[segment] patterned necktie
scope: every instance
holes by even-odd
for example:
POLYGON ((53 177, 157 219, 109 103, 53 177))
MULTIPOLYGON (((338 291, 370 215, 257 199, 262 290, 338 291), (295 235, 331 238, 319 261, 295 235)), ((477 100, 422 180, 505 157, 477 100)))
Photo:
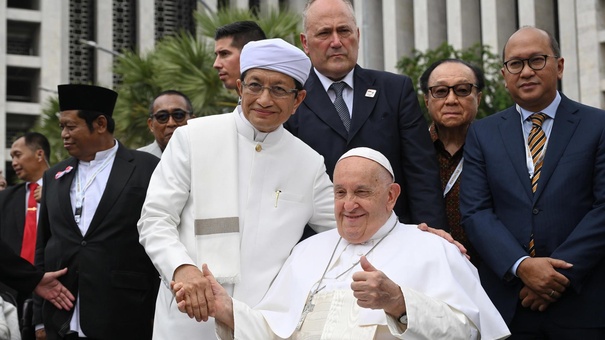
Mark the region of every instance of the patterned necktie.
POLYGON ((29 192, 24 230, 20 256, 33 264, 34 260, 36 240, 37 220, 37 204, 34 193, 39 184, 32 182, 28 184, 29 192))
MULTIPOLYGON (((544 113, 537 113, 530 116, 533 125, 528 138, 528 145, 534 166, 534 174, 531 180, 532 192, 535 193, 537 189, 538 180, 539 180, 544 157, 542 154, 546 141, 546 136, 542 128, 542 124, 547 117, 544 113)), ((534 257, 536 255, 535 248, 534 236, 532 232, 530 237, 530 241, 528 245, 530 257, 534 257)))
POLYGON ((334 82, 330 87, 336 94, 336 98, 334 102, 334 105, 348 133, 350 127, 351 119, 349 111, 343 98, 343 91, 347 84, 343 82, 334 82))
POLYGON ((542 124, 547 116, 543 113, 535 113, 530 118, 533 125, 528 138, 528 144, 531 156, 532 156, 534 167, 534 174, 531 181, 532 185, 532 192, 536 193, 537 187, 537 183, 540 177, 540 175, 544 157, 543 158, 542 152, 546 143, 546 136, 542 128, 542 124))

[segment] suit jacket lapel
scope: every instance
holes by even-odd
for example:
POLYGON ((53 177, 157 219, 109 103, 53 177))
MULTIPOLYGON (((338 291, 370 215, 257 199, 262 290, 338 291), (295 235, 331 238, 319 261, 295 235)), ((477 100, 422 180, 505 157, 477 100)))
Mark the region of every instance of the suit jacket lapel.
POLYGON ((547 147, 543 165, 538 183, 538 187, 534 197, 535 201, 543 191, 552 175, 562 155, 577 127, 579 123, 580 119, 576 114, 578 109, 572 105, 570 100, 561 94, 562 99, 559 105, 549 138, 547 142, 547 147))
POLYGON ((15 217, 15 226, 17 227, 19 239, 15 241, 22 241, 25 227, 25 217, 26 213, 25 209, 26 191, 26 187, 25 183, 21 183, 18 188, 15 192, 15 196, 10 202, 10 209, 18 213, 14 214, 9 214, 15 217))
POLYGON ((345 139, 347 139, 348 134, 334 106, 317 75, 316 74, 314 69, 312 68, 308 79, 305 84, 305 88, 307 92, 307 95, 302 105, 304 105, 335 131, 345 139))
POLYGON ((374 86, 375 78, 371 77, 364 69, 357 65, 354 74, 354 90, 353 111, 350 129, 348 137, 349 141, 359 131, 372 112, 378 100, 380 89, 374 86), (372 90, 376 92, 368 92, 368 90, 372 90))
POLYGON ((515 107, 513 106, 506 111, 502 116, 502 121, 499 126, 501 137, 503 141, 503 144, 510 159, 513 167, 524 187, 529 199, 531 200, 533 196, 531 189, 531 182, 526 164, 526 151, 521 122, 519 114, 515 107))
POLYGON ((134 169, 134 165, 131 163, 133 159, 133 154, 120 143, 104 192, 86 234, 89 235, 100 225, 105 217, 110 213, 111 209, 127 184, 134 169))
MULTIPOLYGON (((50 180, 58 181, 58 194, 60 202, 63 202, 62 206, 63 208, 61 209, 64 216, 65 220, 70 221, 70 223, 79 233, 79 229, 75 221, 74 216, 74 209, 71 203, 71 199, 70 192, 72 183, 75 179, 75 174, 77 174, 78 163, 77 159, 72 157, 68 161, 67 166, 71 166, 72 170, 68 172, 63 173, 61 177, 57 178, 53 178, 50 180)), ((59 171, 63 171, 66 169, 62 169, 59 171)), ((47 183, 43 184, 46 185, 47 183)))

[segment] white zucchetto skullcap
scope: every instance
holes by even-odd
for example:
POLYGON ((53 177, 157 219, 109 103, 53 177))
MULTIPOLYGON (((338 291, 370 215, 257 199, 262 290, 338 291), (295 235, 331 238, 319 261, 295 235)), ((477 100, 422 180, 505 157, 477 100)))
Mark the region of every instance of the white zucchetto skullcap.
POLYGON ((290 76, 304 85, 308 77, 311 67, 311 61, 303 51, 287 42, 278 38, 247 42, 243 48, 240 55, 240 70, 241 74, 250 69, 257 68, 276 71, 290 76))
POLYGON ((365 158, 373 161, 379 164, 389 172, 393 178, 393 180, 395 179, 393 170, 389 161, 383 154, 373 149, 366 147, 358 147, 349 150, 339 158, 338 162, 345 158, 356 156, 365 158))

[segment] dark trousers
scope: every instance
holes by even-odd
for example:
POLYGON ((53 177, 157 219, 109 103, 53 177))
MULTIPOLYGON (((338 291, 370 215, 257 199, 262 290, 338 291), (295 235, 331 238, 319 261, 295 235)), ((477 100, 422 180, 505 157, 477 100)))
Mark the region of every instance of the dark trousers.
POLYGON ((512 340, 589 340, 601 340, 605 339, 605 328, 573 328, 563 327, 553 322, 549 318, 547 313, 533 311, 529 308, 525 308, 519 303, 516 310, 515 315, 509 327, 509 329, 512 335, 507 339, 512 340))

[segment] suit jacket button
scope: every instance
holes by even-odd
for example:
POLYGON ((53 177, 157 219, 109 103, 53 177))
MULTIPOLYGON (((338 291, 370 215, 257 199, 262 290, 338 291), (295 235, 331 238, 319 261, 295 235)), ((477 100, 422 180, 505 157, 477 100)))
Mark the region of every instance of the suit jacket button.
POLYGON ((532 211, 533 214, 536 215, 541 211, 537 208, 534 208, 532 211))
POLYGON ((81 246, 86 246, 87 244, 87 242, 86 241, 82 241, 81 244, 81 246))

